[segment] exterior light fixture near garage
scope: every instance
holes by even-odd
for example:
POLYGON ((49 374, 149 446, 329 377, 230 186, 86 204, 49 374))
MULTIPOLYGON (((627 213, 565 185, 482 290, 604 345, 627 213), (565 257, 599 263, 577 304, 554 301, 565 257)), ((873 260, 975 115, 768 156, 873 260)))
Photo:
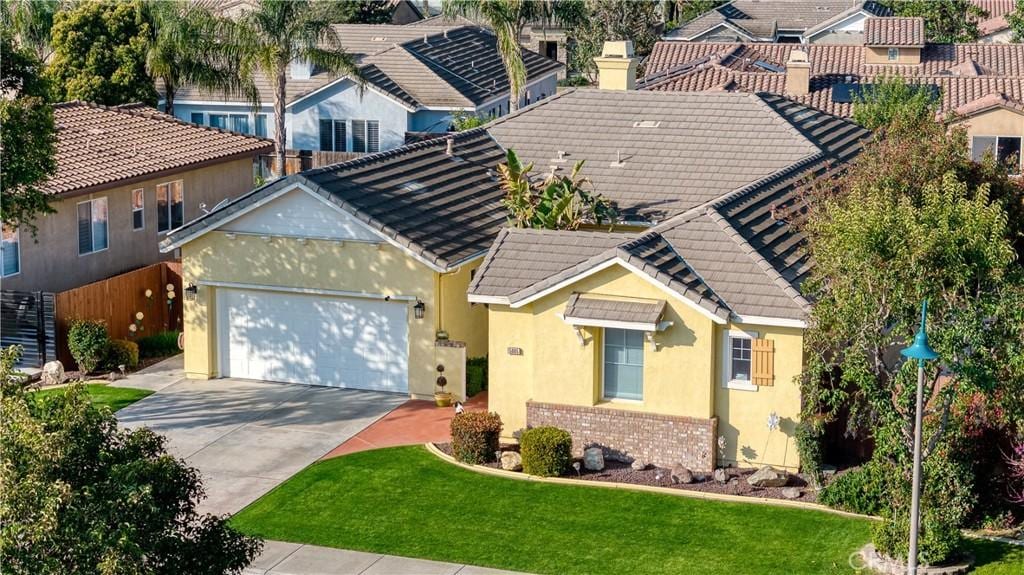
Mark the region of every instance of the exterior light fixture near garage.
POLYGON ((425 312, 425 305, 422 301, 417 299, 417 300, 413 307, 414 315, 415 319, 423 319, 425 312))
POLYGON ((193 284, 189 284, 184 290, 185 294, 185 299, 189 301, 195 301, 197 297, 198 290, 197 286, 193 284))

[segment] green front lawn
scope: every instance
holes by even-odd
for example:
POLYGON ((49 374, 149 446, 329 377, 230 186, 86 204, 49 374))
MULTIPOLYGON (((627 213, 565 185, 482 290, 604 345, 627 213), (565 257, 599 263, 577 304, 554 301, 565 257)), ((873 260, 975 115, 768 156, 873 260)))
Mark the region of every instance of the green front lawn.
MULTIPOLYGON (((115 412, 127 406, 152 394, 150 390, 120 387, 113 387, 100 383, 90 383, 85 385, 86 389, 90 396, 91 402, 96 406, 106 406, 115 412)), ((64 387, 41 390, 36 393, 38 397, 45 397, 64 392, 64 387)))

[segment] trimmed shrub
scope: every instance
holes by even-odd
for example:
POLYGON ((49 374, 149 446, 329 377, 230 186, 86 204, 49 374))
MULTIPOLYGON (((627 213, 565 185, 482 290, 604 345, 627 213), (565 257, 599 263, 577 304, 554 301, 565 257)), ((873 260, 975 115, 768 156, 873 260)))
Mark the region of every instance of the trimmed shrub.
POLYGON ((813 486, 820 487, 822 480, 821 472, 823 460, 823 446, 824 424, 821 417, 806 417, 797 425, 795 435, 802 471, 809 476, 813 486))
POLYGON ((544 426, 525 430, 520 437, 520 449, 524 473, 540 476, 558 476, 567 472, 571 465, 572 438, 569 432, 555 427, 544 426))
POLYGON ((891 480, 897 472, 877 462, 869 462, 861 467, 838 476, 819 493, 819 502, 830 507, 856 513, 871 515, 882 515, 891 505, 890 494, 891 480))
POLYGON ((154 335, 140 338, 137 341, 140 357, 145 358, 162 357, 174 355, 180 352, 178 345, 178 338, 180 331, 164 331, 154 335))
POLYGON ((488 389, 488 361, 486 356, 467 359, 466 366, 466 376, 467 380, 466 387, 466 391, 467 397, 472 397, 479 393, 488 389))
POLYGON ((499 448, 499 435, 502 428, 502 423, 498 414, 475 411, 468 411, 455 415, 451 422, 452 451, 455 458, 460 461, 472 464, 480 464, 495 460, 495 453, 499 448))
POLYGON ((106 364, 109 369, 117 369, 120 365, 124 365, 128 368, 133 368, 137 366, 139 362, 139 347, 135 342, 121 339, 115 339, 110 341, 107 355, 106 364))
MULTIPOLYGON (((918 545, 918 560, 920 564, 932 565, 941 564, 954 558, 961 543, 960 530, 950 516, 941 509, 927 508, 922 509, 918 545)), ((892 510, 891 516, 873 527, 872 541, 881 553, 890 557, 900 559, 906 558, 909 552, 909 507, 901 506, 892 510)))
POLYGON ((106 326, 103 322, 92 320, 76 320, 71 323, 67 338, 67 345, 72 356, 83 375, 94 371, 107 354, 110 340, 106 326))

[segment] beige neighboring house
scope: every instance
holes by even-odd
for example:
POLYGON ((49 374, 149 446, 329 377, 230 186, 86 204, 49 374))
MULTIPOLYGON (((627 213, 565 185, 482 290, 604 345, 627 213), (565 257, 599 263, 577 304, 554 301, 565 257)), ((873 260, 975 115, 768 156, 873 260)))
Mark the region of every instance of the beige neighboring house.
POLYGON ((924 21, 919 18, 884 17, 867 19, 860 45, 761 43, 723 43, 664 41, 657 43, 646 65, 647 76, 638 83, 638 89, 656 91, 726 91, 779 94, 802 104, 839 117, 851 117, 856 94, 869 89, 879 78, 898 75, 938 96, 941 115, 956 114, 958 123, 967 127, 972 155, 977 159, 990 152, 1009 164, 1014 174, 1022 171, 1020 154, 1024 137, 1024 44, 930 44, 925 41, 924 21))
POLYGON ((1007 44, 1013 42, 1013 34, 1006 17, 1016 9, 1016 0, 972 0, 972 3, 985 11, 988 15, 977 23, 980 34, 979 43, 992 43, 1007 44))
POLYGON ((157 244, 170 231, 199 216, 224 201, 234 199, 253 188, 253 162, 259 154, 269 153, 273 144, 268 140, 194 125, 174 119, 151 108, 135 105, 108 107, 76 101, 53 106, 57 133, 57 173, 40 188, 49 195, 55 212, 33 220, 38 229, 35 238, 28 229, 4 229, 2 244, 2 284, 4 290, 60 292, 176 256, 172 253, 162 254, 157 244))

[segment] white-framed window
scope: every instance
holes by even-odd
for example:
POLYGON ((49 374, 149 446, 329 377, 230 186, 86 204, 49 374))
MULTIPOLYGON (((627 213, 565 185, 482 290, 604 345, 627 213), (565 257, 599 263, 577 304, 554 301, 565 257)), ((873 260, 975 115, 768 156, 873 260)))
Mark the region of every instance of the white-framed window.
POLYGON ((156 187, 157 210, 158 232, 165 232, 182 226, 184 222, 184 214, 183 183, 181 179, 176 181, 160 184, 156 187))
POLYGON ((190 121, 197 125, 204 125, 204 113, 200 112, 192 112, 190 115, 190 121))
POLYGON ((1006 165, 1009 173, 1014 174, 1020 174, 1022 165, 1021 155, 1022 147, 1022 138, 1018 136, 973 136, 971 147, 972 159, 978 162, 982 161, 986 154, 992 154, 999 163, 1006 165))
POLYGON ((319 138, 321 151, 337 151, 342 152, 347 151, 346 135, 346 121, 333 119, 319 119, 319 138))
POLYGON ((887 60, 891 62, 895 62, 899 60, 899 48, 888 48, 887 53, 887 60))
POLYGON ((2 276, 5 277, 16 275, 20 272, 20 233, 18 228, 3 226, 2 231, 2 251, 0 251, 0 268, 2 268, 2 276))
POLYGON ((255 114, 255 135, 259 137, 267 137, 267 114, 255 114))
POLYGON ((359 152, 373 153, 379 151, 379 121, 371 120, 352 120, 352 151, 359 152))
POLYGON ((644 334, 640 331, 611 328, 604 328, 603 357, 602 395, 604 399, 639 401, 643 401, 644 334))
POLYGON ((107 198, 103 197, 77 203, 79 256, 102 251, 108 249, 108 213, 107 198))
POLYGON ((753 340, 758 338, 758 333, 738 330, 726 330, 723 339, 722 367, 723 387, 735 389, 754 391, 758 388, 752 382, 753 369, 752 352, 753 340))
POLYGON ((209 117, 209 126, 220 129, 228 129, 228 114, 214 114, 210 113, 208 117, 209 117))
POLYGON ((144 199, 144 189, 140 188, 131 190, 132 224, 132 229, 135 231, 143 230, 145 226, 144 199))

